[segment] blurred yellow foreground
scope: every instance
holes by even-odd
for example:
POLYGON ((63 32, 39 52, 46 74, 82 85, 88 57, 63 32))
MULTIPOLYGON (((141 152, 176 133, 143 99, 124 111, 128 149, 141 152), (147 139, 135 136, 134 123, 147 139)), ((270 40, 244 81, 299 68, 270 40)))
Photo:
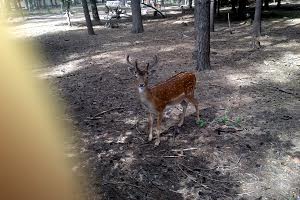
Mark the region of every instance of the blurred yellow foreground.
POLYGON ((75 181, 72 176, 69 164, 65 161, 64 154, 63 141, 67 128, 57 122, 59 114, 57 111, 58 107, 49 96, 49 89, 39 80, 35 78, 32 73, 32 67, 38 65, 38 61, 34 59, 35 55, 31 49, 17 43, 12 37, 0 19, 0 123, 0 200, 19 200, 73 200, 79 198, 78 188, 75 181))

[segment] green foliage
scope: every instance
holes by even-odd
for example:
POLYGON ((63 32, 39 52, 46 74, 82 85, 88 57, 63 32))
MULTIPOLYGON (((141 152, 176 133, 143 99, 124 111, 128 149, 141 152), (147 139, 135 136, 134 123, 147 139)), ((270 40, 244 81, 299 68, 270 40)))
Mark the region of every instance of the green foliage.
POLYGON ((217 123, 224 125, 232 126, 232 125, 236 126, 240 126, 241 121, 242 121, 241 117, 236 117, 234 120, 229 118, 227 114, 227 112, 224 112, 226 113, 222 116, 218 118, 216 118, 217 123))
POLYGON ((226 114, 225 115, 219 118, 217 118, 217 122, 221 124, 221 123, 226 125, 228 123, 229 119, 226 114))
POLYGON ((204 128, 206 125, 207 124, 205 120, 203 119, 201 119, 197 121, 197 124, 200 128, 204 128))

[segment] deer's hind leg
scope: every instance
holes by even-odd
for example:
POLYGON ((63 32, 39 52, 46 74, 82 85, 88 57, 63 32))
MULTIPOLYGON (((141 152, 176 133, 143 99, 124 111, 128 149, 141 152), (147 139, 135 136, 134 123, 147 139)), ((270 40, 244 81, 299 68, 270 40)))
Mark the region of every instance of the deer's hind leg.
POLYGON ((190 95, 187 95, 186 97, 189 102, 193 104, 196 110, 196 122, 200 120, 199 113, 199 105, 198 101, 194 96, 194 94, 190 95))

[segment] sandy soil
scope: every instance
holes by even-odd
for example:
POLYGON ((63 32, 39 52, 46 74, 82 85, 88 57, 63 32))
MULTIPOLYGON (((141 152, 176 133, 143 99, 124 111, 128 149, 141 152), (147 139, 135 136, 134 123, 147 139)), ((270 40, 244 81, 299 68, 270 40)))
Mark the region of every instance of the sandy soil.
POLYGON ((88 173, 89 184, 82 184, 89 199, 209 199, 294 199, 299 194, 300 180, 300 52, 300 18, 285 18, 264 20, 263 26, 262 49, 255 51, 251 49, 250 24, 233 22, 233 34, 229 33, 226 23, 219 20, 216 24, 216 32, 211 34, 211 60, 212 70, 197 73, 197 86, 196 95, 200 102, 202 120, 206 122, 206 127, 201 127, 195 123, 192 105, 183 126, 178 129, 176 125, 181 109, 180 105, 169 109, 163 122, 165 127, 160 147, 155 147, 153 142, 147 143, 147 114, 139 104, 132 76, 128 73, 125 61, 125 53, 141 61, 150 61, 154 54, 158 55, 159 63, 150 82, 154 84, 181 71, 195 71, 195 62, 192 57, 195 43, 194 36, 193 15, 176 15, 163 19, 152 19, 144 21, 145 33, 135 35, 130 33, 130 22, 123 22, 118 29, 107 29, 102 26, 95 27, 96 36, 87 36, 80 16, 72 28, 68 28, 60 15, 52 15, 33 17, 23 23, 17 24, 14 30, 21 37, 26 37, 35 42, 40 49, 44 60, 42 69, 37 69, 36 73, 50 83, 55 96, 66 103, 66 121, 71 121, 74 126, 73 142, 67 145, 67 156, 71 159, 80 159, 73 168, 74 175, 81 176, 83 170, 88 173))

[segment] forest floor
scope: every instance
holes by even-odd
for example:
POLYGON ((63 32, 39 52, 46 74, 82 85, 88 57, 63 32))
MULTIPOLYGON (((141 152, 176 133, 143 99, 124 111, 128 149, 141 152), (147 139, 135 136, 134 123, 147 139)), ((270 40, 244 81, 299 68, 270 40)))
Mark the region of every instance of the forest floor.
POLYGON ((81 17, 71 28, 65 26, 65 22, 61 15, 51 14, 41 16, 31 16, 24 22, 15 23, 14 32, 28 41, 34 41, 43 58, 43 68, 34 70, 37 74, 51 84, 54 95, 66 104, 66 115, 64 120, 72 123, 74 127, 72 142, 66 145, 67 156, 72 160, 78 160, 72 169, 75 176, 82 176, 83 171, 87 172, 88 183, 81 183, 89 199, 152 199, 156 200, 205 199, 277 199, 296 199, 300 189, 300 15, 282 18, 266 18, 263 22, 263 35, 260 39, 262 48, 258 50, 251 50, 251 24, 236 22, 232 24, 233 34, 229 33, 226 22, 216 21, 216 31, 211 34, 211 62, 212 70, 196 73, 195 68, 195 60, 191 57, 195 47, 193 15, 174 15, 164 19, 149 19, 144 21, 145 32, 141 34, 130 34, 131 23, 124 21, 118 28, 108 29, 101 26, 95 26, 96 35, 88 36, 81 17), (159 58, 159 63, 150 79, 150 84, 159 82, 181 71, 194 71, 197 75, 196 96, 200 102, 202 125, 195 124, 194 109, 190 107, 183 126, 178 129, 176 125, 181 111, 181 106, 172 107, 167 111, 163 122, 164 130, 161 144, 156 148, 153 142, 147 142, 147 113, 140 105, 132 75, 127 70, 125 59, 126 53, 141 61, 150 61, 156 53, 159 58))

